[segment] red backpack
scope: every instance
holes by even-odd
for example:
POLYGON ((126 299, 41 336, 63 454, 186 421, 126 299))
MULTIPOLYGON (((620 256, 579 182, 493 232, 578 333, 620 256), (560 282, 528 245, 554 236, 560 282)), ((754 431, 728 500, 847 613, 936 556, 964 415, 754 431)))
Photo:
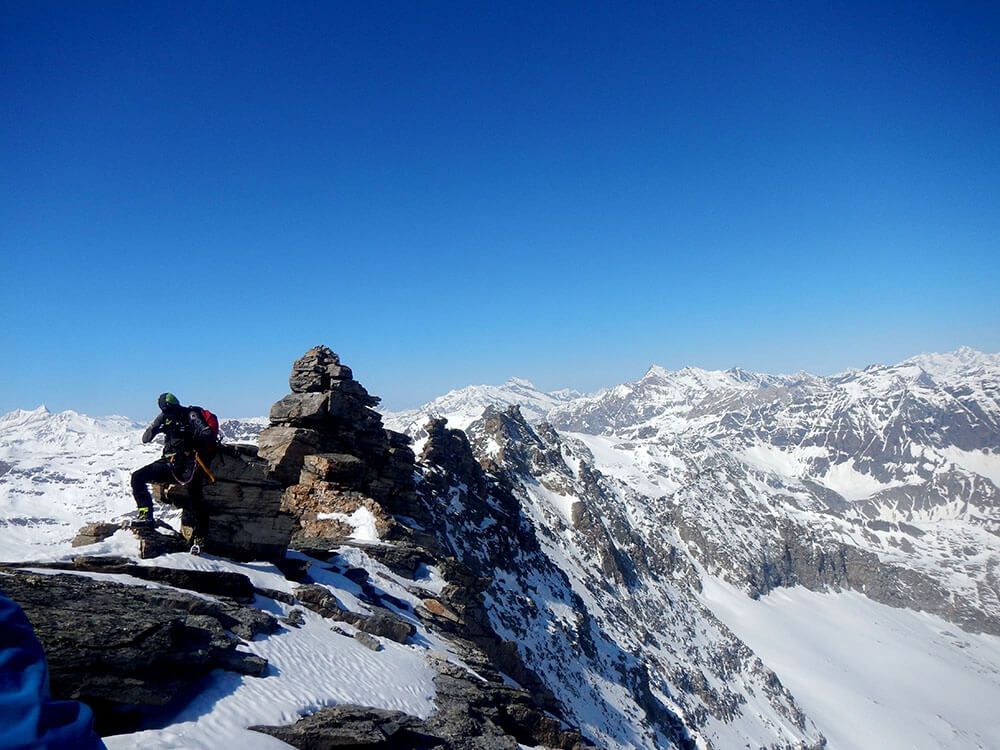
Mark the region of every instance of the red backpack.
POLYGON ((219 436, 219 421, 217 416, 210 411, 198 406, 189 406, 189 417, 192 429, 192 438, 196 448, 200 450, 207 450, 214 449, 220 441, 219 436))

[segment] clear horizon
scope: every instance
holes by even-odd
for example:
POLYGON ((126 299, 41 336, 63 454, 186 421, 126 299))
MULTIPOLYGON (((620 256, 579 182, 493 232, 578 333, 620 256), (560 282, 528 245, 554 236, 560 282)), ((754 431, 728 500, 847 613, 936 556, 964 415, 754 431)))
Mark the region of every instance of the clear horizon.
MULTIPOLYGON (((470 383, 443 391, 419 403, 392 408, 387 405, 384 399, 377 409, 381 411, 400 412, 418 408, 449 392, 466 388, 501 385, 511 380, 520 380, 527 381, 540 390, 550 392, 566 389, 576 391, 580 391, 582 395, 589 395, 604 389, 639 380, 650 368, 662 366, 652 362, 639 374, 585 391, 569 386, 558 386, 551 388, 541 388, 532 378, 521 375, 513 374, 491 382, 470 383)), ((153 417, 157 411, 155 405, 149 409, 145 416, 137 416, 119 412, 104 414, 91 413, 71 406, 64 406, 60 408, 50 408, 49 403, 41 402, 32 406, 20 406, 0 411, 0 417, 17 410, 32 411, 43 408, 53 413, 67 411, 73 411, 83 415, 97 418, 121 416, 141 423, 153 417)), ((981 354, 1000 356, 1000 352, 988 352, 964 346, 950 352, 920 352, 903 358, 897 362, 872 362, 860 367, 843 368, 834 372, 820 373, 806 370, 788 371, 782 372, 757 370, 753 372, 772 375, 790 375, 798 372, 826 377, 875 365, 891 366, 920 355, 952 354, 965 347, 981 354)), ((219 413, 220 418, 229 419, 248 419, 266 417, 272 402, 268 402, 259 413, 219 413)), ((689 367, 706 370, 720 371, 734 368, 747 369, 734 364, 729 368, 700 368, 696 365, 685 365, 679 368, 666 368, 673 370, 689 367)), ((355 377, 362 385, 366 385, 362 374, 355 373, 355 377)), ((197 402, 201 406, 212 407, 209 403, 197 402)), ((195 403, 195 400, 182 400, 183 403, 195 403)), ((275 397, 275 400, 286 394, 287 390, 275 397)), ((369 392, 377 396, 381 396, 369 388, 369 392)))
POLYGON ((524 376, 546 391, 567 387, 586 392, 639 377, 649 365, 827 374, 965 346, 1000 352, 1000 113, 999 6, 895 3, 818 6, 783 2, 747 7, 700 3, 400 6, 115 3, 94 7, 42 0, 5 6, 0 32, 0 86, 10 114, 0 122, 0 251, 3 255, 0 413, 38 406, 147 419, 164 389, 225 415, 253 415, 286 392, 290 362, 319 342, 334 348, 389 410, 409 409, 455 388, 524 376))

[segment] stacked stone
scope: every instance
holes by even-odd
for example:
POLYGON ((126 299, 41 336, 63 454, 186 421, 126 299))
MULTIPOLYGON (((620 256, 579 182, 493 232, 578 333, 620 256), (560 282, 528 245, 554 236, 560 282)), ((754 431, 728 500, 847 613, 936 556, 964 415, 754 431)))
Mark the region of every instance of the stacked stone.
MULTIPOLYGON (((203 489, 204 500, 209 516, 209 520, 203 549, 208 552, 240 560, 280 560, 284 558, 296 520, 281 509, 283 485, 269 477, 267 462, 257 458, 253 448, 246 446, 227 446, 210 461, 209 468, 217 480, 213 483, 205 481, 203 489)), ((186 486, 172 485, 163 490, 159 499, 169 504, 182 505, 187 491, 186 486)), ((192 529, 182 528, 186 536, 190 537, 192 529)))
POLYGON ((343 519, 363 507, 372 514, 380 539, 399 531, 390 514, 417 515, 418 502, 413 479, 415 458, 407 436, 384 429, 380 414, 372 408, 380 402, 353 378, 352 369, 341 363, 338 355, 323 345, 312 349, 294 363, 289 381, 292 392, 274 404, 270 413, 271 425, 259 434, 259 455, 268 461, 272 476, 286 486, 282 507, 297 517, 300 525, 294 536, 299 540, 338 541, 349 535, 354 528, 343 519), (337 513, 341 520, 320 516, 337 513))

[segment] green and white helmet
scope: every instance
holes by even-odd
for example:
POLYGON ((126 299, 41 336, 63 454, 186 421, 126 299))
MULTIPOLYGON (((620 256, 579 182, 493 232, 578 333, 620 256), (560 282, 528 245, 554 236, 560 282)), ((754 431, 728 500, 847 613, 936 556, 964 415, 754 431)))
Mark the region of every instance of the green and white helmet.
POLYGON ((169 392, 164 392, 158 398, 158 405, 161 411, 165 409, 168 406, 179 406, 180 402, 175 395, 169 392))

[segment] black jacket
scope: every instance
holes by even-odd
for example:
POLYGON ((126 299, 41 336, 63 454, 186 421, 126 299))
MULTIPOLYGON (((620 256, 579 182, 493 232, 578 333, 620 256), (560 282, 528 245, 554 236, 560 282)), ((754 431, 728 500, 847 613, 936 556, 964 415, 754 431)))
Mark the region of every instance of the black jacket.
POLYGON ((168 405, 154 420, 147 428, 142 437, 142 443, 150 443, 157 435, 162 433, 166 437, 162 456, 178 463, 184 463, 193 458, 194 449, 193 432, 192 424, 188 408, 181 406, 172 406, 168 405))

